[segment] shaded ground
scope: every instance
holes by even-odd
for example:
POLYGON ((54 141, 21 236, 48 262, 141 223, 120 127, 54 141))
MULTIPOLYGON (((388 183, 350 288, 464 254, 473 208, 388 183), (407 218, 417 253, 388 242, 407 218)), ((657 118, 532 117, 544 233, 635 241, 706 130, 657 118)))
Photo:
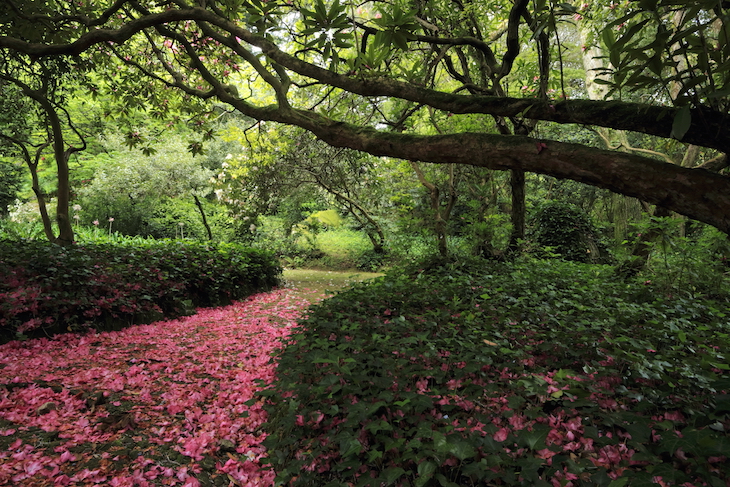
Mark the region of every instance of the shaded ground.
POLYGON ((272 483, 272 473, 260 470, 260 460, 266 454, 260 443, 266 435, 259 429, 265 417, 259 403, 249 402, 257 388, 273 379, 275 369, 268 363, 270 355, 310 303, 322 298, 324 290, 333 290, 351 283, 364 275, 318 271, 288 271, 286 289, 257 295, 227 307, 200 310, 196 315, 177 320, 136 326, 117 332, 92 333, 9 343, 0 347, 0 485, 44 486, 57 485, 87 486, 216 485, 266 486, 272 483))

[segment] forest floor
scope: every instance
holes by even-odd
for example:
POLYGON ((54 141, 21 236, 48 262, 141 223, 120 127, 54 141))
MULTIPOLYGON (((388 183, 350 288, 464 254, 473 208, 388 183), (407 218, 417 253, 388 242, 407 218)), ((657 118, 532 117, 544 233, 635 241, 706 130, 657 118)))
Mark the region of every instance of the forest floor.
POLYGON ((269 359, 311 303, 326 297, 326 293, 376 275, 366 273, 295 270, 285 271, 286 287, 272 292, 258 294, 226 307, 199 310, 195 316, 131 327, 120 331, 69 335, 10 343, 0 346, 0 485, 42 486, 69 485, 150 486, 154 485, 211 486, 239 485, 261 487, 273 484, 273 473, 262 468, 265 414, 259 402, 251 402, 255 392, 273 379, 276 370, 269 359))

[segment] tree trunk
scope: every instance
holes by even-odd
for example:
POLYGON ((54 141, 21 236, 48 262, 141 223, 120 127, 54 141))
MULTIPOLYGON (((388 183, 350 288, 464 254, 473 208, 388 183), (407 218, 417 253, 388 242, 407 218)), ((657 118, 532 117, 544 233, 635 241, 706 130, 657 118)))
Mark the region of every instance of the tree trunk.
MULTIPOLYGON (((53 104, 44 94, 21 83, 16 83, 26 95, 34 100, 40 105, 47 117, 47 122, 50 129, 50 138, 52 142, 53 152, 57 168, 57 195, 56 218, 59 232, 58 236, 54 236, 47 213, 44 216, 45 204, 41 205, 41 215, 44 225, 44 229, 49 240, 54 243, 65 246, 73 244, 75 237, 69 214, 70 198, 70 174, 68 161, 72 153, 83 149, 72 147, 65 149, 64 135, 61 120, 53 104)), ((37 198, 41 195, 40 187, 36 186, 34 190, 37 198)), ((37 161, 35 167, 37 170, 37 161)))
POLYGON ((514 253, 519 251, 520 243, 525 237, 526 216, 525 195, 525 173, 522 169, 517 168, 510 171, 511 176, 510 181, 512 208, 511 212, 512 228, 509 244, 507 249, 508 253, 514 253))
POLYGON ((75 237, 69 214, 70 198, 70 174, 68 162, 73 149, 65 150, 64 145, 64 137, 60 119, 50 101, 44 98, 41 103, 48 116, 53 135, 53 148, 57 169, 57 194, 56 217, 59 232, 58 236, 54 239, 54 243, 64 246, 70 245, 74 243, 75 237))
MULTIPOLYGON (((384 133, 374 128, 325 117, 315 110, 295 108, 288 97, 293 78, 285 69, 324 85, 365 97, 388 97, 412 102, 454 114, 481 114, 549 121, 566 124, 594 125, 671 138, 675 119, 684 113, 681 108, 619 101, 573 100, 547 100, 446 92, 387 77, 343 74, 311 63, 278 47, 274 39, 243 28, 212 11, 198 7, 168 10, 134 19, 117 28, 103 24, 66 44, 46 45, 0 36, 0 46, 40 59, 44 56, 77 55, 108 42, 123 43, 136 33, 155 25, 195 19, 203 28, 207 23, 229 33, 220 35, 220 40, 236 48, 243 42, 256 47, 266 59, 258 68, 277 97, 276 105, 257 106, 252 99, 236 97, 227 86, 206 70, 202 58, 191 56, 191 68, 202 73, 212 90, 196 90, 175 79, 173 85, 188 90, 190 95, 208 99, 213 97, 260 121, 273 121, 298 126, 310 131, 329 144, 364 151, 376 156, 387 156, 422 162, 470 164, 502 170, 519 167, 523 170, 574 180, 642 199, 715 226, 725 232, 730 232, 730 178, 696 169, 679 168, 644 157, 594 149, 584 146, 514 136, 510 137, 481 133, 464 133, 429 136, 384 133), (548 148, 535 152, 535 143, 548 148), (263 65, 275 66, 272 72, 263 65)), ((730 126, 724 111, 702 106, 689 110, 691 123, 681 142, 730 152, 730 126)))
POLYGON ((29 165, 32 181, 32 189, 36 197, 36 200, 38 204, 45 236, 50 242, 54 242, 55 236, 52 226, 52 223, 47 211, 45 198, 40 187, 37 172, 37 166, 33 165, 34 166, 29 165))
POLYGON ((212 241, 213 237, 211 229, 208 223, 206 215, 203 208, 202 204, 197 196, 198 195, 193 194, 193 197, 201 215, 202 221, 207 233, 208 239, 212 241))

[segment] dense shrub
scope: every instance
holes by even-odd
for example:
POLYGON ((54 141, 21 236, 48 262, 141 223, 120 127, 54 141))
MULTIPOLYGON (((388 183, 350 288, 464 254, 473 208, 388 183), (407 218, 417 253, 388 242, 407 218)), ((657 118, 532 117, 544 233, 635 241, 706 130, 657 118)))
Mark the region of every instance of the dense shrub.
POLYGON ((607 246, 603 243, 597 230, 586 213, 575 205, 558 201, 550 201, 541 205, 537 210, 533 218, 529 237, 538 247, 547 247, 562 258, 566 260, 581 262, 608 263, 611 259, 607 246))
POLYGON ((393 274, 334 296, 315 307, 278 357, 277 382, 262 394, 268 411, 267 440, 270 462, 283 486, 356 486, 593 485, 597 486, 700 485, 724 486, 730 478, 730 376, 727 301, 677 299, 660 294, 650 282, 615 280, 612 268, 557 261, 505 263, 435 264, 393 274))
MULTIPOLYGON (((730 254, 730 242, 728 235, 712 227, 694 223, 694 230, 690 236, 680 237, 680 226, 683 222, 679 218, 669 217, 665 218, 654 218, 639 230, 632 247, 639 241, 651 251, 643 269, 638 269, 639 275, 652 280, 655 286, 666 291, 693 297, 703 296, 720 297, 730 292, 730 269, 728 265, 730 254), (656 232, 656 239, 651 241, 641 240, 642 234, 656 232)), ((633 262, 631 257, 627 257, 618 270, 631 270, 633 262)))
POLYGON ((26 241, 0 241, 0 338, 6 340, 20 334, 82 330, 91 327, 117 326, 191 313, 195 306, 216 306, 277 285, 281 270, 270 253, 230 244, 209 244, 174 240, 160 241, 138 239, 134 243, 79 244, 69 247, 61 247, 42 242, 26 241))

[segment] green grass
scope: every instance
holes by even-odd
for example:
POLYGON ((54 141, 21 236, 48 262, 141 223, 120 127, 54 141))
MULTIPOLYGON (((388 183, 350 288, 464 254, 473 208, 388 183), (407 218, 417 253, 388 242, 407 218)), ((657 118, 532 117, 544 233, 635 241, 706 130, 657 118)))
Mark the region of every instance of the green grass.
POLYGON ((307 269, 285 269, 283 274, 286 286, 295 290, 303 297, 310 299, 335 292, 349 287, 356 283, 381 276, 383 274, 357 271, 334 271, 307 269))
POLYGON ((345 257, 354 258, 358 255, 372 248, 371 244, 367 237, 361 232, 345 229, 338 229, 325 232, 318 235, 317 239, 320 249, 329 256, 342 258, 345 257))

